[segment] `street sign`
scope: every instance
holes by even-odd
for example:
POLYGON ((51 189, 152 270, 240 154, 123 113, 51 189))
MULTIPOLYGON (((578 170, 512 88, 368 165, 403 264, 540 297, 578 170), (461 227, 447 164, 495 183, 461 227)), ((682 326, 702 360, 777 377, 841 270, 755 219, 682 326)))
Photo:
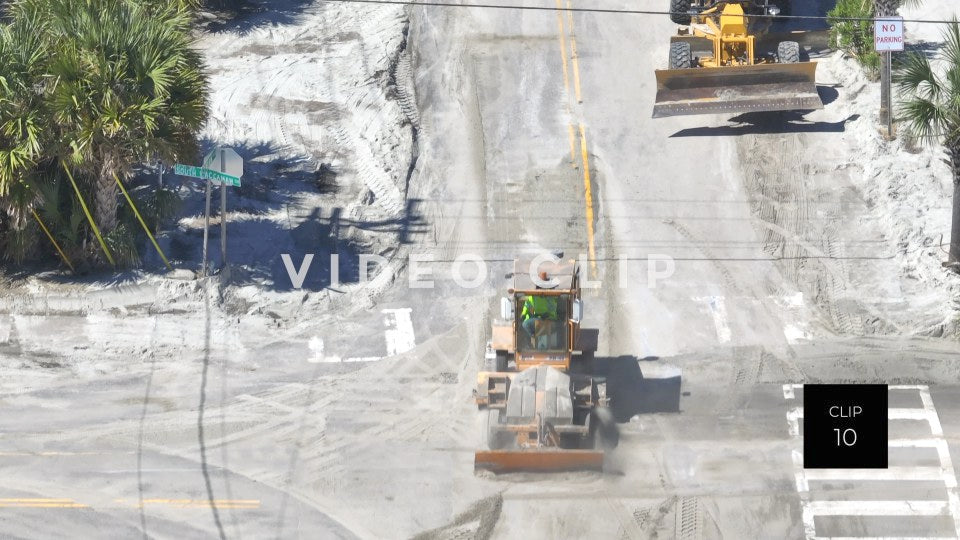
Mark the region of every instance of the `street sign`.
POLYGON ((875 50, 878 52, 900 52, 904 50, 904 26, 902 17, 886 17, 875 19, 875 50))
POLYGON ((240 187, 241 183, 239 177, 234 176, 206 168, 180 164, 175 164, 174 169, 175 174, 203 179, 209 179, 213 184, 218 185, 224 183, 229 186, 240 187))
POLYGON ((204 157, 203 163, 203 167, 212 170, 219 171, 231 176, 239 178, 243 176, 243 160, 233 149, 220 147, 212 150, 204 157), (221 156, 223 159, 221 164, 221 156))

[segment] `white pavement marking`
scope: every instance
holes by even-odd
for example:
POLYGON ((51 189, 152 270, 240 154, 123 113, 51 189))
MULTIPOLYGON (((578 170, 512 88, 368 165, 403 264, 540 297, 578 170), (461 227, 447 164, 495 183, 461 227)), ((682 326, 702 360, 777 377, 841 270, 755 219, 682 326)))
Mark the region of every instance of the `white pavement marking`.
POLYGON ((810 501, 806 505, 815 516, 883 516, 887 515, 906 516, 933 516, 948 515, 948 505, 946 501, 915 500, 911 501, 849 501, 832 500, 828 501, 810 501))
POLYGON ((311 359, 310 363, 344 363, 367 362, 374 362, 382 360, 382 357, 353 357, 343 358, 336 356, 331 356, 329 357, 324 357, 320 359, 311 359))
POLYGON ((385 309, 381 312, 386 315, 384 318, 384 323, 387 329, 385 335, 387 350, 387 355, 391 356, 409 351, 415 347, 415 341, 414 330, 411 318, 411 308, 401 308, 399 309, 385 309))
MULTIPOLYGON (((954 523, 956 538, 960 538, 960 493, 947 442, 943 437, 942 427, 927 386, 923 385, 889 385, 888 390, 915 390, 919 393, 923 407, 889 409, 889 419, 926 420, 934 438, 894 439, 888 441, 889 448, 936 448, 941 467, 894 467, 887 469, 803 469, 803 453, 797 450, 792 451, 796 484, 801 501, 805 538, 816 539, 815 516, 950 516, 954 523), (947 501, 912 500, 890 501, 810 501, 809 481, 878 481, 942 481, 947 489, 947 501)), ((801 437, 799 422, 803 417, 802 407, 793 407, 786 414, 790 436, 798 441, 801 437)), ((784 384, 783 391, 785 400, 795 400, 795 390, 804 386, 801 384, 784 384)), ((838 536, 832 540, 841 540, 838 536)))
POLYGON ((706 303, 713 318, 716 330, 717 337, 720 343, 726 343, 731 341, 732 333, 728 323, 728 315, 725 303, 725 298, 722 296, 708 296, 710 297, 694 298, 695 301, 706 303))
MULTIPOLYGON (((398 309, 385 309, 381 311, 384 315, 385 337, 387 356, 391 356, 409 351, 415 347, 415 336, 411 316, 412 308, 402 308, 398 309)), ((315 336, 308 342, 308 347, 314 354, 307 360, 311 363, 352 363, 375 362, 383 359, 385 357, 375 356, 354 357, 326 356, 324 352, 325 345, 322 338, 315 336)))
POLYGON ((933 467, 913 466, 909 467, 891 467, 887 469, 810 469, 805 471, 806 481, 842 481, 846 480, 853 481, 943 481, 949 488, 951 483, 955 483, 955 479, 943 467, 933 467))
POLYGON ((873 537, 860 536, 856 537, 814 537, 814 540, 957 540, 957 537, 950 536, 948 537, 873 537))

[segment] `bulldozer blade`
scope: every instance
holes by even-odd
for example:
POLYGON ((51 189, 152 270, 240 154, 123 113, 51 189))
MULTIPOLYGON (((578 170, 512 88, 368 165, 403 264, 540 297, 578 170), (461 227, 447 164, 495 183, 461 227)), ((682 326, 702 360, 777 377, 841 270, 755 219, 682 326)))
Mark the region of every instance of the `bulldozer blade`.
POLYGON ((681 115, 686 115, 793 110, 811 110, 823 108, 823 104, 817 91, 815 80, 816 65, 815 61, 789 64, 758 64, 746 66, 713 67, 661 70, 656 70, 657 92, 653 118, 681 115))
POLYGON ((588 470, 601 471, 603 467, 604 455, 602 451, 588 450, 569 450, 556 449, 552 450, 499 450, 479 451, 475 452, 475 470, 487 470, 497 473, 504 473, 525 471, 532 472, 546 472, 588 470))

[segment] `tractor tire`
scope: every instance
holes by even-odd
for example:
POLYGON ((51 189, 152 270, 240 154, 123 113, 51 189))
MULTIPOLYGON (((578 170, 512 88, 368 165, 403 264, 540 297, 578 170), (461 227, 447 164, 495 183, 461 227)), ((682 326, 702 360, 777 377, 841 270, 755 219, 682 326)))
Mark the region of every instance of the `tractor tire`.
POLYGON ((671 0, 670 5, 670 18, 673 23, 680 25, 689 25, 691 22, 691 18, 688 12, 690 11, 692 4, 692 0, 671 0))
POLYGON ((497 354, 495 366, 497 372, 506 372, 508 368, 508 359, 507 354, 502 352, 498 352, 497 354))
POLYGON ((691 68, 693 64, 691 44, 687 42, 676 42, 671 43, 669 57, 669 69, 684 69, 691 68))
POLYGON ((501 411, 498 409, 490 409, 488 412, 487 438, 488 445, 491 450, 499 450, 507 448, 511 445, 510 437, 510 433, 497 429, 501 424, 500 419, 501 411))
POLYGON ((793 41, 785 41, 778 44, 778 61, 785 64, 800 63, 800 47, 798 43, 793 41))
POLYGON ((619 429, 613 414, 608 407, 597 407, 591 413, 591 428, 594 448, 607 450, 612 449, 617 447, 619 443, 619 429))

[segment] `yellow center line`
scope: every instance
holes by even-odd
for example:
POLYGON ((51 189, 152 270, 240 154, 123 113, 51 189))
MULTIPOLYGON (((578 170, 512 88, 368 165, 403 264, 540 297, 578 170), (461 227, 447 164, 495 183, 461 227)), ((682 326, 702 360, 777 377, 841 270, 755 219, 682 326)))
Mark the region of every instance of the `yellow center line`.
POLYGON ((0 503, 0 508, 88 508, 87 505, 76 503, 0 503))
POLYGON ((260 507, 262 501, 253 499, 240 499, 236 500, 230 499, 214 500, 212 501, 204 499, 175 499, 154 498, 143 500, 142 504, 138 501, 129 501, 125 499, 115 499, 114 502, 125 504, 135 508, 142 508, 148 505, 154 505, 167 506, 177 508, 209 508, 213 507, 223 509, 256 509, 260 507))
MULTIPOLYGON (((588 145, 584 123, 578 121, 581 160, 583 173, 585 204, 585 211, 587 224, 589 257, 592 276, 596 276, 596 255, 593 199, 588 154, 588 145)), ((579 56, 577 51, 571 0, 566 0, 567 28, 569 33, 575 97, 578 104, 582 102, 579 62, 579 56)), ((567 36, 564 30, 563 18, 560 13, 562 9, 561 0, 556 0, 558 11, 558 26, 561 38, 561 54, 563 61, 564 84, 569 99, 569 79, 566 54, 565 40, 567 36)), ((576 169, 576 160, 575 127, 572 123, 568 125, 568 133, 572 166, 576 169)), ((570 104, 567 100, 566 109, 570 114, 570 104)))
POLYGON ((0 498, 0 503, 15 502, 73 502, 73 499, 63 498, 0 498))
POLYGON ((594 237, 594 221, 593 200, 591 186, 590 171, 588 159, 588 148, 584 125, 580 123, 579 128, 581 147, 581 155, 583 163, 583 172, 585 195, 585 204, 588 234, 588 244, 590 263, 594 276, 596 271, 596 259, 594 237))
POLYGON ((78 503, 72 499, 62 498, 0 498, 0 508, 86 508, 89 506, 78 503))
POLYGON ((572 6, 570 0, 567 0, 566 4, 568 9, 567 14, 568 14, 571 45, 571 57, 573 66, 574 86, 576 99, 578 103, 582 103, 578 55, 576 45, 576 41, 573 23, 572 6))
POLYGON ((559 30, 559 37, 561 53, 563 72, 564 86, 566 91, 569 92, 569 84, 568 65, 566 53, 565 34, 561 7, 562 9, 562 0, 556 0, 557 9, 557 22, 559 30))

